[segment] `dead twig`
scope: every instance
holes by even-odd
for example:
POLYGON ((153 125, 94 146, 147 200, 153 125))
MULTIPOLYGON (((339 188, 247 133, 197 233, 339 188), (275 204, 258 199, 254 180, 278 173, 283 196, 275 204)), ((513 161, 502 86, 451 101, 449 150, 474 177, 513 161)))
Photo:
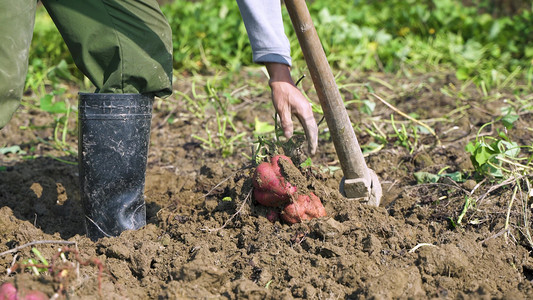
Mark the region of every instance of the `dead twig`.
POLYGON ((487 241, 498 237, 504 234, 508 234, 509 230, 508 228, 506 229, 504 229, 497 233, 493 235, 482 240, 480 243, 483 244, 487 241))
POLYGON ((70 245, 74 244, 77 245, 77 243, 75 242, 60 240, 57 241, 53 240, 42 240, 38 241, 34 241, 14 248, 0 253, 0 257, 8 254, 17 252, 22 249, 26 247, 43 244, 61 244, 70 245))
POLYGON ((379 100, 384 104, 397 113, 404 117, 421 126, 428 130, 436 139, 437 141, 437 146, 441 146, 441 142, 439 138, 436 134, 434 130, 426 124, 416 119, 401 111, 400 110, 389 103, 376 94, 375 93, 371 93, 372 97, 373 96, 379 100))
POLYGON ((414 247, 407 252, 412 253, 416 252, 416 250, 422 247, 426 246, 433 247, 437 247, 438 249, 438 246, 428 243, 420 243, 414 247))
POLYGON ((479 205, 489 194, 495 190, 499 189, 499 188, 510 184, 524 177, 524 175, 520 175, 518 176, 512 176, 508 178, 502 182, 498 184, 491 186, 481 197, 476 200, 476 204, 479 205))
POLYGON ((220 231, 218 230, 224 229, 231 220, 241 212, 245 205, 251 197, 252 191, 252 189, 250 189, 250 190, 245 198, 243 202, 237 211, 220 227, 214 229, 210 228, 203 228, 199 230, 204 231, 206 231, 210 233, 220 231))

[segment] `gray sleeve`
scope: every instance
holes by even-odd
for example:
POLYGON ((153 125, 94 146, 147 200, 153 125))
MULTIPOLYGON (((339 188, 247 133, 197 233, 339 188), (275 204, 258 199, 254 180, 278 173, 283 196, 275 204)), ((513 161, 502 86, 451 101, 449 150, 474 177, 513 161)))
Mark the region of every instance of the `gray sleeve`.
POLYGON ((284 32, 280 0, 236 0, 238 4, 250 41, 252 48, 254 62, 258 63, 273 62, 282 63, 291 66, 290 46, 289 41, 284 32))

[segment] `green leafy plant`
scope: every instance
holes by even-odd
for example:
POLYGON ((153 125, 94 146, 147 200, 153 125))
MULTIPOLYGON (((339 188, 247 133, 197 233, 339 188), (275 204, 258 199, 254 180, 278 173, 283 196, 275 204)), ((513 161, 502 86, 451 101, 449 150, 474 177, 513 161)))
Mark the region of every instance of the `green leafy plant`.
MULTIPOLYGON (((53 139, 55 148, 63 151, 71 155, 76 155, 76 151, 72 149, 67 140, 69 132, 72 132, 72 128, 69 128, 69 124, 72 114, 72 107, 66 97, 61 97, 66 90, 62 89, 45 95, 40 100, 40 109, 54 115, 54 134, 53 139), (55 100, 60 99, 62 100, 55 100)), ((74 122, 76 122, 77 118, 75 118, 74 122)))
MULTIPOLYGON (((531 163, 533 160, 533 145, 523 146, 519 145, 508 136, 507 131, 513 128, 515 123, 519 118, 514 109, 505 106, 502 110, 503 115, 494 121, 483 125, 479 130, 475 140, 468 143, 465 149, 470 155, 471 160, 476 172, 477 178, 483 181, 478 183, 478 187, 482 182, 493 184, 489 189, 489 191, 502 187, 509 186, 512 190, 512 195, 508 203, 504 231, 506 239, 509 235, 511 211, 517 201, 522 205, 521 211, 522 219, 518 225, 522 233, 531 247, 533 247, 533 241, 529 229, 531 225, 530 220, 530 207, 528 203, 532 192, 530 185, 530 175, 533 170, 531 163), (485 136, 481 134, 482 130, 488 126, 499 127, 498 124, 504 128, 496 128, 497 136, 485 136)), ((467 195, 463 209, 456 222, 460 224, 468 209, 475 206, 479 200, 467 195)), ((489 193, 487 192, 479 199, 482 199, 489 193)))
POLYGON ((401 128, 399 128, 395 125, 394 116, 395 115, 391 114, 391 125, 395 133, 394 137, 397 138, 396 144, 397 144, 407 149, 410 154, 412 154, 416 148, 418 143, 418 130, 416 126, 408 125, 412 133, 409 133, 406 126, 403 124, 401 124, 401 128))
POLYGON ((31 250, 33 253, 37 258, 29 258, 25 260, 23 260, 21 264, 27 268, 28 269, 33 271, 34 275, 39 275, 43 272, 47 272, 49 264, 48 262, 40 252, 37 248, 33 247, 31 250))
POLYGON ((502 178, 511 173, 515 172, 516 168, 522 169, 530 166, 520 164, 519 161, 524 160, 531 161, 531 158, 520 158, 520 146, 508 137, 505 130, 512 128, 513 124, 518 118, 512 109, 504 108, 505 115, 497 120, 483 125, 479 130, 475 141, 469 142, 464 149, 470 154, 470 158, 477 174, 480 176, 489 176, 493 178, 502 178), (487 136, 483 136, 480 134, 485 127, 499 122, 500 120, 505 129, 497 129, 497 137, 487 136))
MULTIPOLYGON (((228 157, 234 153, 235 144, 243 138, 246 134, 246 132, 237 133, 237 129, 233 121, 233 117, 234 113, 229 111, 229 106, 231 105, 231 101, 235 101, 228 93, 223 98, 219 95, 215 87, 213 87, 211 82, 209 79, 205 86, 206 95, 202 96, 197 95, 193 89, 193 98, 204 98, 208 101, 200 106, 194 103, 190 111, 194 111, 196 115, 205 114, 201 117, 206 119, 205 110, 207 107, 207 103, 213 104, 216 109, 215 115, 216 117, 216 133, 214 136, 209 128, 210 123, 207 119, 205 130, 207 137, 202 137, 193 133, 192 137, 202 142, 202 146, 208 149, 220 151, 223 157, 228 157)), ((191 98, 187 96, 183 97, 189 102, 191 102, 191 98)))
POLYGON ((413 174, 419 184, 424 183, 436 183, 442 178, 449 178, 452 180, 456 182, 462 182, 464 181, 463 174, 459 171, 451 173, 442 173, 440 172, 436 174, 431 173, 422 171, 418 172, 416 172, 413 174))

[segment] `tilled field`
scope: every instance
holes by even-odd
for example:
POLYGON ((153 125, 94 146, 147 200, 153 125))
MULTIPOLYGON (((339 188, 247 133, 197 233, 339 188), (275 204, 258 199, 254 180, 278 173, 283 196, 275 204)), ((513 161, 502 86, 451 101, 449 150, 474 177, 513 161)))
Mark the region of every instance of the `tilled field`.
MULTIPOLYGON (((54 116, 25 106, 0 133, 2 144, 19 145, 31 158, 18 154, 0 155, 0 228, 0 253, 31 242, 48 242, 34 245, 51 265, 37 276, 30 268, 7 274, 6 270, 36 257, 29 246, 0 256, 0 282, 12 282, 20 290, 40 290, 50 297, 124 299, 187 299, 240 298, 267 299, 465 298, 532 298, 533 260, 530 256, 531 247, 524 237, 531 224, 524 224, 524 214, 532 210, 517 198, 509 213, 509 226, 505 224, 513 188, 512 184, 498 186, 487 181, 478 185, 472 176, 474 169, 464 148, 483 124, 495 120, 512 95, 501 94, 486 100, 474 87, 466 87, 462 97, 441 91, 460 84, 446 75, 427 75, 406 79, 373 74, 393 87, 347 75, 355 85, 361 99, 374 99, 368 93, 368 85, 403 112, 413 113, 435 131, 440 141, 430 134, 421 132, 410 148, 402 146, 398 138, 391 137, 390 108, 377 101, 371 117, 360 113, 360 102, 347 105, 361 143, 365 147, 376 140, 366 129, 389 136, 383 147, 367 155, 367 163, 380 177, 384 192, 381 207, 375 208, 344 199, 337 190, 342 175, 325 124, 320 125, 319 149, 312 166, 301 170, 308 181, 308 186, 323 202, 328 216, 295 225, 267 221, 265 209, 253 200, 251 178, 254 167, 249 159, 255 119, 273 122, 268 90, 253 88, 265 82, 243 73, 235 82, 244 82, 241 87, 235 85, 232 96, 240 102, 228 108, 238 132, 247 132, 242 142, 250 144, 241 148, 236 141, 234 154, 224 158, 219 150, 206 148, 193 134, 206 138, 206 124, 216 133, 215 110, 207 107, 204 119, 179 95, 155 103, 146 186, 148 225, 140 230, 93 242, 85 237, 79 197, 76 158, 54 148, 51 139, 54 116), (434 183, 417 183, 414 174, 421 171, 436 174, 442 171, 462 173, 465 178, 457 182, 445 177, 434 183), (465 205, 466 196, 478 201, 465 214, 460 225, 456 223, 465 205), (58 247, 66 254, 64 260, 59 256, 58 247)), ((533 121, 531 112, 524 112, 508 135, 521 146, 531 144, 533 121)), ((284 152, 298 165, 306 159, 300 147, 285 147, 284 152)), ((185 79, 176 84, 176 89, 191 95, 191 82, 185 79)), ((413 124, 395 113, 396 126, 413 124)), ((303 85, 310 97, 315 100, 309 81, 303 85)), ((69 144, 76 149, 76 138, 71 136, 69 144)), ((354 96, 343 89, 347 100, 354 96)), ((72 100, 77 89, 71 88, 72 100)))

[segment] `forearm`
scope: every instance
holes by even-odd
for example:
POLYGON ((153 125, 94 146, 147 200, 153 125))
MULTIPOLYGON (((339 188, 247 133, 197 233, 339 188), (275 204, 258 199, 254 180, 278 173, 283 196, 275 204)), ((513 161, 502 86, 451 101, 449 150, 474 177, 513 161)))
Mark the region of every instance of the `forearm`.
POLYGON ((271 62, 284 64, 289 66, 291 65, 290 46, 289 42, 284 32, 283 22, 281 12, 281 5, 279 0, 236 0, 238 4, 250 41, 252 48, 254 62, 261 63, 271 62))
POLYGON ((273 83, 280 82, 286 82, 292 84, 294 84, 290 72, 290 68, 288 65, 280 63, 267 62, 265 65, 267 69, 270 78, 269 83, 272 86, 273 83))

